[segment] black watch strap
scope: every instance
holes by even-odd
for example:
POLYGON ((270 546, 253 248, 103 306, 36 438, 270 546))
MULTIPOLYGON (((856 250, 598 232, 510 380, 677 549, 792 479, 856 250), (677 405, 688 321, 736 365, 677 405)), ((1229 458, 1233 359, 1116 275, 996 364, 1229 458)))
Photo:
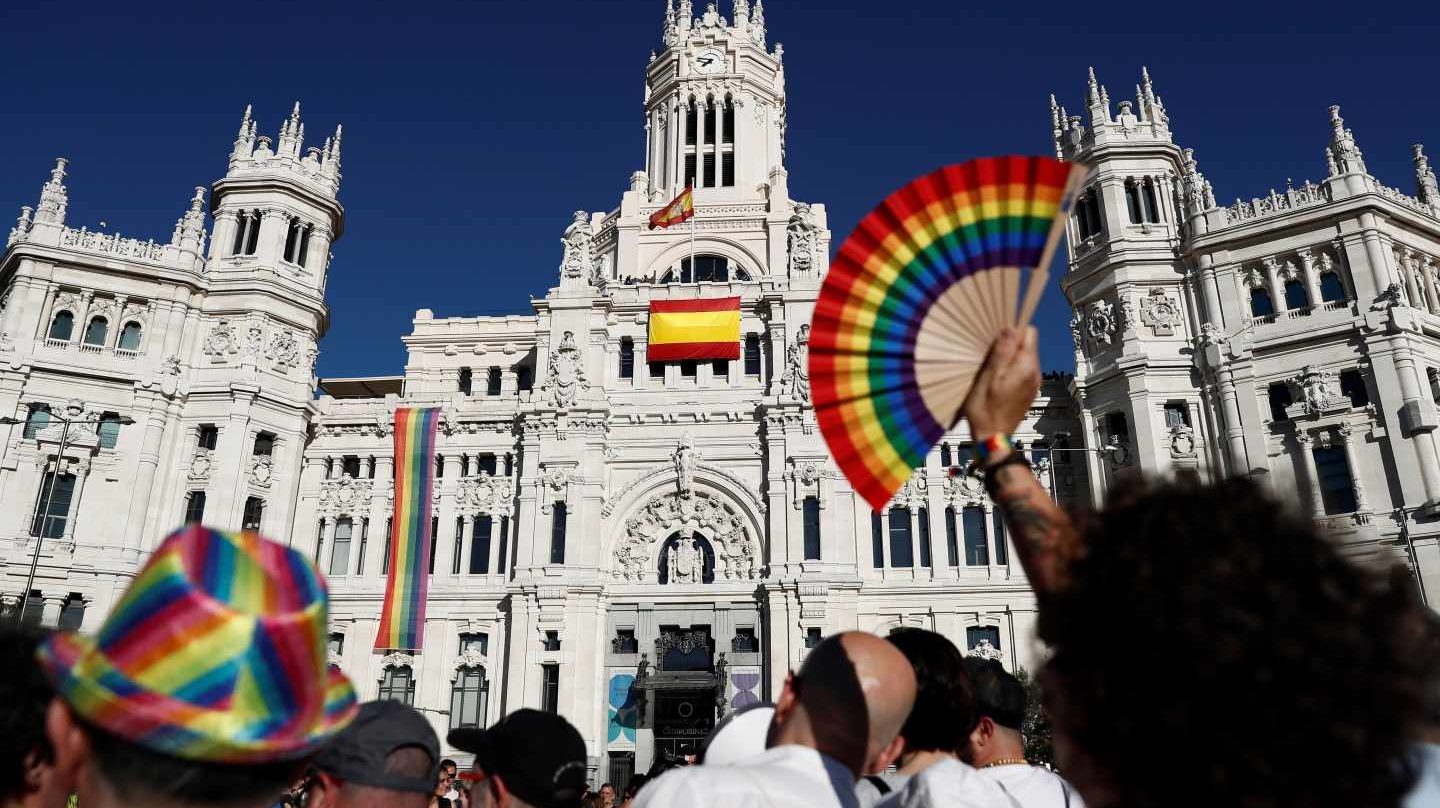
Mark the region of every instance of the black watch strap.
POLYGON ((1024 466, 1028 470, 1031 466, 1024 454, 1017 450, 1012 452, 997 462, 984 469, 984 482, 987 493, 992 493, 998 481, 997 472, 1004 467, 1014 465, 1024 466))

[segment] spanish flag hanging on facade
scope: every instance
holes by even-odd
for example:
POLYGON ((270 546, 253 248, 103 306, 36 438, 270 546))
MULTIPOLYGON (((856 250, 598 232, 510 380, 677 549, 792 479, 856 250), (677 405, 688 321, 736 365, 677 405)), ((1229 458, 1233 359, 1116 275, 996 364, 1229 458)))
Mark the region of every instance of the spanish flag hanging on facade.
POLYGON ((684 191, 673 200, 665 207, 651 215, 649 219, 649 229, 666 228, 682 223, 694 217, 693 192, 692 187, 687 186, 684 191))
POLYGON ((740 321, 740 296, 687 300, 650 301, 648 361, 657 362, 692 360, 731 360, 739 358, 740 321))

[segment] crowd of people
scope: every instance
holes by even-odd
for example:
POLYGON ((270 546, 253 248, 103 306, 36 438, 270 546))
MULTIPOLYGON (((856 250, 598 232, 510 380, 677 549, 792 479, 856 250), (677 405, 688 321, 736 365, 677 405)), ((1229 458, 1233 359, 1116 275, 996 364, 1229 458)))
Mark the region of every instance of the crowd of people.
POLYGON ((1005 438, 1026 413, 1039 382, 1034 330, 1001 335, 962 410, 981 445, 979 471, 1006 524, 1036 595, 1045 660, 1040 677, 1054 729, 1059 772, 1027 760, 1022 732, 1027 689, 997 662, 967 657, 937 632, 904 628, 884 638, 855 630, 828 636, 786 677, 775 702, 732 713, 714 731, 694 764, 634 776, 623 788, 588 782, 586 744, 574 726, 558 715, 520 708, 489 728, 452 730, 447 743, 474 759, 465 770, 442 756, 440 740, 424 715, 396 701, 358 703, 352 686, 324 655, 328 603, 323 582, 307 558, 256 536, 190 526, 164 541, 94 636, 3 631, 0 653, 10 664, 0 686, 0 808, 147 808, 313 806, 320 808, 693 808, 724 806, 1059 808, 1235 805, 1250 808, 1440 806, 1440 629, 1404 573, 1367 572, 1250 480, 1198 483, 1138 481, 1114 491, 1102 510, 1076 517, 1059 510, 1005 438), (1115 637, 1109 627, 1123 618, 1127 632, 1115 637))

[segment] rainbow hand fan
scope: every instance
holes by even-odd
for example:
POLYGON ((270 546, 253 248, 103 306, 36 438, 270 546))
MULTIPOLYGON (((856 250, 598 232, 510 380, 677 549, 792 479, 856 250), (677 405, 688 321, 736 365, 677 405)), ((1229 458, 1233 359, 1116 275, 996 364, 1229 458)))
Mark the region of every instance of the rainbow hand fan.
POLYGON ((857 491, 878 511, 884 506, 954 422, 995 336, 1006 327, 1027 327, 1048 280, 1048 268, 1077 191, 1089 173, 1087 167, 1046 157, 1012 156, 980 159, 940 169, 899 189, 865 217, 842 246, 825 279, 814 313, 808 353, 813 400, 821 430, 835 459, 857 491))

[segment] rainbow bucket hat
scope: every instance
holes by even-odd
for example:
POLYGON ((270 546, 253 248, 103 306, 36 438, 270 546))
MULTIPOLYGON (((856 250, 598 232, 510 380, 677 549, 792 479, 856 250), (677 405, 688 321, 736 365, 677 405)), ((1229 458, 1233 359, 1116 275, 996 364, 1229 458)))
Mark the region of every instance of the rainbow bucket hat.
POLYGON ((79 718, 107 732, 154 751, 189 760, 243 764, 297 759, 308 755, 351 721, 358 709, 354 689, 343 673, 327 664, 327 592, 323 581, 303 555, 252 533, 225 532, 193 525, 172 533, 157 549, 93 638, 70 634, 54 634, 37 653, 56 690, 79 718))

